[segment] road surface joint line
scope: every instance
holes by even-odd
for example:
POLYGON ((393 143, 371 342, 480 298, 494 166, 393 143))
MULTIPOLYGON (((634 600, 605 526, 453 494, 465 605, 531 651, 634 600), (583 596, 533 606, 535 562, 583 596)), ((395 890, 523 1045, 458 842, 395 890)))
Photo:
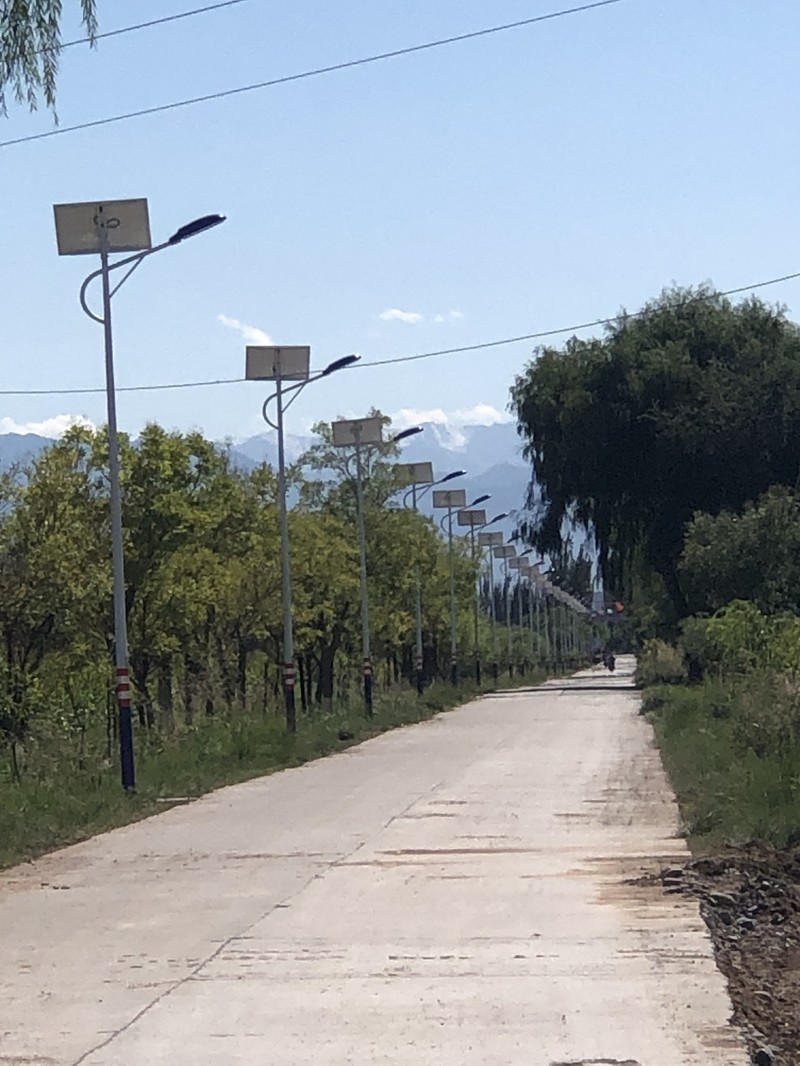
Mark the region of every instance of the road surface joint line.
MULTIPOLYGON (((80 1066, 92 1056, 106 1048, 131 1029, 155 1007, 191 981, 195 979, 229 947, 238 940, 245 938, 253 928, 276 911, 287 906, 291 900, 295 900, 316 882, 324 877, 331 871, 345 864, 371 841, 361 840, 349 851, 340 855, 315 873, 298 889, 274 904, 260 914, 241 930, 224 939, 215 949, 180 979, 174 982, 135 1014, 131 1019, 106 1037, 103 1041, 92 1047, 69 1065, 80 1066)), ((442 782, 436 782, 433 786, 415 796, 403 810, 392 815, 373 836, 378 836, 398 818, 402 817, 418 803, 423 796, 433 793, 442 786, 442 782)))

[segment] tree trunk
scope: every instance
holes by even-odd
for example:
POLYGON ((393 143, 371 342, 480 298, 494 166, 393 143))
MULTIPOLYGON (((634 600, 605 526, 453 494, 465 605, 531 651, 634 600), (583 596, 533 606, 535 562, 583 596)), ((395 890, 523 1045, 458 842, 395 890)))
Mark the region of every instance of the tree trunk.
POLYGON ((167 658, 160 662, 158 671, 157 684, 157 701, 160 713, 161 727, 167 735, 173 735, 175 730, 173 706, 172 671, 172 661, 167 658))
POLYGON ((306 665, 306 703, 309 707, 312 701, 313 693, 313 677, 314 657, 310 651, 305 655, 306 665))
POLYGON ((675 616, 675 622, 687 616, 689 612, 687 602, 680 585, 676 571, 673 567, 666 566, 662 568, 661 573, 675 616))
POLYGON ((9 746, 10 750, 10 756, 12 775, 14 781, 17 785, 21 783, 21 777, 18 759, 16 740, 12 739, 9 746))
POLYGON ((308 708, 306 688, 306 665, 303 655, 297 656, 297 687, 299 691, 301 707, 302 712, 307 712, 308 708))
POLYGON ((333 646, 325 644, 320 648, 318 682, 317 687, 318 701, 322 706, 324 711, 329 712, 332 707, 334 688, 334 666, 335 652, 333 646))
POLYGON ((268 699, 269 677, 269 659, 265 656, 263 667, 263 681, 262 704, 262 712, 265 716, 268 711, 268 699))
POLYGON ((247 687, 247 673, 248 651, 246 642, 240 636, 237 640, 237 668, 236 695, 243 711, 246 707, 247 687))

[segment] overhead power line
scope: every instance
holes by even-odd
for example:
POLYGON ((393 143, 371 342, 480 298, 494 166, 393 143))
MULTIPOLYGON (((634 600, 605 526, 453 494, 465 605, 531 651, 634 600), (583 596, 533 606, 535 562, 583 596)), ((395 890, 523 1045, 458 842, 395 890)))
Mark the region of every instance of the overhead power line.
MULTIPOLYGON (((443 356, 462 354, 534 340, 541 340, 556 336, 612 324, 617 321, 618 315, 584 322, 577 324, 474 344, 384 359, 359 362, 349 369, 365 368, 398 364, 443 356)), ((116 387, 116 392, 149 392, 188 389, 226 385, 243 384, 244 378, 232 378, 116 387)), ((715 291, 707 295, 699 294, 693 299, 699 302, 719 296, 732 296, 790 281, 800 279, 800 271, 770 279, 721 291, 715 291)), ((105 394, 105 387, 88 387, 84 388, 38 389, 0 389, 0 396, 64 395, 105 394)), ((626 314, 631 320, 651 313, 649 308, 626 314)))
MULTIPOLYGON (((420 360, 444 355, 464 353, 532 340, 539 340, 568 333, 573 333, 600 326, 612 324, 617 320, 617 316, 595 320, 569 326, 455 348, 372 361, 356 364, 358 366, 378 366, 420 360)), ((696 297, 697 302, 716 296, 731 296, 800 278, 800 271, 772 279, 711 294, 707 297, 702 295, 696 297)), ((626 316, 631 319, 645 316, 650 312, 646 309, 636 312, 631 312, 626 316)))
POLYGON ((90 44, 98 41, 196 16, 217 10, 232 7, 250 0, 222 0, 209 5, 143 22, 96 34, 92 37, 84 37, 62 43, 59 50, 63 51, 64 49, 88 43, 90 44))
POLYGON ((625 2, 625 0, 595 0, 589 3, 541 15, 372 55, 291 74, 260 82, 169 103, 141 109, 114 116, 57 128, 0 142, 0 148, 36 141, 97 127, 104 126, 136 118, 157 114, 316 77, 348 69, 362 66, 501 33, 625 2))

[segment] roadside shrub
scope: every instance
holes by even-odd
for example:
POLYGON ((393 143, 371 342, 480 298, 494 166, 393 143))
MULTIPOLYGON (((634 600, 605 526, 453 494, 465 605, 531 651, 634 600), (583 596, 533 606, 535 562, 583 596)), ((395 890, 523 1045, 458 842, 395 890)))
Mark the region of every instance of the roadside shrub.
POLYGON ((661 711, 669 705, 669 691, 663 687, 653 687, 648 689, 643 693, 640 711, 641 714, 655 714, 661 711))
POLYGON ((692 681, 708 675, 716 675, 728 678, 760 674, 770 670, 789 673, 800 663, 800 619, 792 615, 767 616, 753 603, 736 599, 709 618, 687 618, 681 626, 681 644, 692 681), (692 670, 700 676, 692 679, 692 670))
POLYGON ((682 622, 680 632, 680 647, 683 652, 689 682, 694 683, 702 681, 715 665, 712 645, 708 630, 708 619, 699 617, 689 617, 682 622))
POLYGON ((678 684, 685 683, 687 679, 682 656, 679 650, 659 639, 652 639, 645 642, 644 647, 638 658, 636 674, 636 684, 641 687, 647 687, 659 684, 678 684))
POLYGON ((760 673, 753 676, 747 685, 740 688, 735 699, 732 727, 732 740, 739 753, 752 752, 758 759, 794 757, 800 745, 800 681, 795 673, 760 673))

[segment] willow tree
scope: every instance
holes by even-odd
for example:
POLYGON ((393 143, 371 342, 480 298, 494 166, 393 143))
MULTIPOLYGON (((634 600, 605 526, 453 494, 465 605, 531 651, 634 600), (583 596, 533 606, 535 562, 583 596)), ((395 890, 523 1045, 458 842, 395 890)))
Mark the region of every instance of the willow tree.
MULTIPOLYGON (((63 9, 62 0, 0 0, 0 113, 5 114, 7 110, 6 91, 11 90, 18 103, 26 103, 35 111, 41 96, 50 110, 55 108, 58 63, 62 45, 61 28, 63 9)), ((80 0, 81 19, 89 42, 93 41, 97 30, 96 15, 96 0, 80 0)))
POLYGON ((688 611, 679 565, 687 525, 697 512, 739 511, 774 485, 795 486, 800 460, 800 330, 782 311, 753 298, 736 305, 709 287, 667 290, 636 315, 619 315, 601 339, 568 341, 563 349, 545 348, 517 380, 511 393, 519 429, 541 493, 533 542, 542 552, 559 552, 565 517, 593 533, 603 575, 612 587, 623 588, 637 566, 661 578, 677 618, 688 611))

